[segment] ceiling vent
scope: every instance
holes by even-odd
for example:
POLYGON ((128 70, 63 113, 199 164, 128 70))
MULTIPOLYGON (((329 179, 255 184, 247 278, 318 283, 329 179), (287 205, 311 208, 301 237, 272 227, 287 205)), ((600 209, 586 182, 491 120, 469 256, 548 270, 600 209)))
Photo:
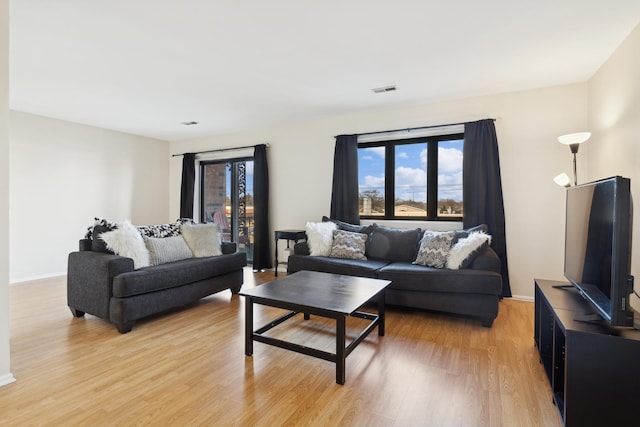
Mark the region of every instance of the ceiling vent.
POLYGON ((184 121, 186 122, 181 122, 182 125, 189 126, 196 125, 199 123, 196 121, 184 121))
POLYGON ((372 89, 373 92, 376 93, 383 93, 387 92, 396 91, 397 89, 398 88, 394 85, 390 85, 390 86, 381 87, 372 89))

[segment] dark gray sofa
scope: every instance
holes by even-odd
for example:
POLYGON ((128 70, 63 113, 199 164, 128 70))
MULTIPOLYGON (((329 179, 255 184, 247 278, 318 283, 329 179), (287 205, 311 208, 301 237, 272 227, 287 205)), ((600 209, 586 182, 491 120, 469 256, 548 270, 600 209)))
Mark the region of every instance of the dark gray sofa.
MULTIPOLYGON (((483 326, 490 327, 497 316, 502 289, 501 265, 500 260, 491 247, 486 248, 474 258, 469 267, 457 270, 435 268, 412 264, 418 251, 421 233, 395 232, 391 228, 375 226, 368 228, 364 227, 360 230, 370 235, 367 244, 367 260, 342 259, 325 256, 310 256, 307 242, 296 243, 293 254, 288 259, 288 273, 307 270, 390 280, 391 284, 386 291, 386 303, 390 304, 457 314, 480 319, 483 326)), ((342 229, 349 231, 359 231, 352 225, 342 223, 342 229)))
POLYGON ((79 251, 70 253, 68 259, 67 294, 68 305, 73 315, 79 317, 88 313, 107 320, 115 324, 120 333, 126 333, 131 330, 136 320, 165 311, 187 305, 211 294, 228 289, 235 294, 239 292, 243 282, 243 267, 247 265, 246 254, 236 252, 236 244, 223 242, 222 249, 223 255, 201 258, 191 258, 134 270, 133 259, 92 250, 91 239, 81 239, 79 251))

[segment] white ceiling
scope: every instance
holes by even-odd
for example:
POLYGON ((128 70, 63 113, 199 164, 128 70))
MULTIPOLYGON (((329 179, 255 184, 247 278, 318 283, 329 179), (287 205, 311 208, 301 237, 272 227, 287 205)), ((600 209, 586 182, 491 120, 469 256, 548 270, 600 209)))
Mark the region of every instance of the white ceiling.
POLYGON ((324 0, 320 1, 290 0, 10 0, 10 109, 171 141, 262 127, 360 110, 545 87, 588 80, 640 22, 640 0, 539 0, 526 2, 514 0, 324 0), (398 91, 374 95, 372 88, 397 84, 398 91), (200 125, 184 126, 179 123, 194 120, 200 125))

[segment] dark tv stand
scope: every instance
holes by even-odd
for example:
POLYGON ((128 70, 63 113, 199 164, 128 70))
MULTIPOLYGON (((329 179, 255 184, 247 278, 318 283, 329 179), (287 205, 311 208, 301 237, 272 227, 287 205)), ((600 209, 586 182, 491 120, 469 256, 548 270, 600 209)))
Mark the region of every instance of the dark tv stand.
POLYGON ((555 281, 535 279, 535 313, 534 340, 553 393, 553 398, 565 426, 636 425, 638 418, 636 408, 640 392, 640 331, 630 328, 613 328, 603 322, 597 323, 580 322, 575 318, 592 313, 587 303, 576 291, 555 287, 566 283, 555 281))

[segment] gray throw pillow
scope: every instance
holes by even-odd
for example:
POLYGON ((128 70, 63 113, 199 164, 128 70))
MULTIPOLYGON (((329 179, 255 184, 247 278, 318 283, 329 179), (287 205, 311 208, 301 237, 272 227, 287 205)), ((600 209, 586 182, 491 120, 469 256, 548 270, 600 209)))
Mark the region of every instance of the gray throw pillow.
POLYGON ((413 229, 396 229, 373 224, 373 228, 367 243, 366 256, 369 258, 401 262, 411 262, 415 260, 420 237, 421 235, 421 229, 417 228, 413 229))
POLYGON ((179 235, 179 236, 166 237, 162 238, 143 236, 145 243, 150 255, 150 261, 151 265, 157 265, 189 258, 193 256, 183 237, 179 235))
POLYGON ((351 232, 367 234, 370 234, 373 229, 373 225, 358 225, 349 223, 335 219, 331 219, 325 216, 322 217, 322 222, 332 222, 337 225, 338 229, 351 232))
POLYGON ((111 254, 115 253, 108 249, 106 244, 101 237, 102 234, 110 231, 115 228, 111 226, 101 225, 96 225, 93 229, 91 241, 91 250, 95 252, 101 252, 111 254))

